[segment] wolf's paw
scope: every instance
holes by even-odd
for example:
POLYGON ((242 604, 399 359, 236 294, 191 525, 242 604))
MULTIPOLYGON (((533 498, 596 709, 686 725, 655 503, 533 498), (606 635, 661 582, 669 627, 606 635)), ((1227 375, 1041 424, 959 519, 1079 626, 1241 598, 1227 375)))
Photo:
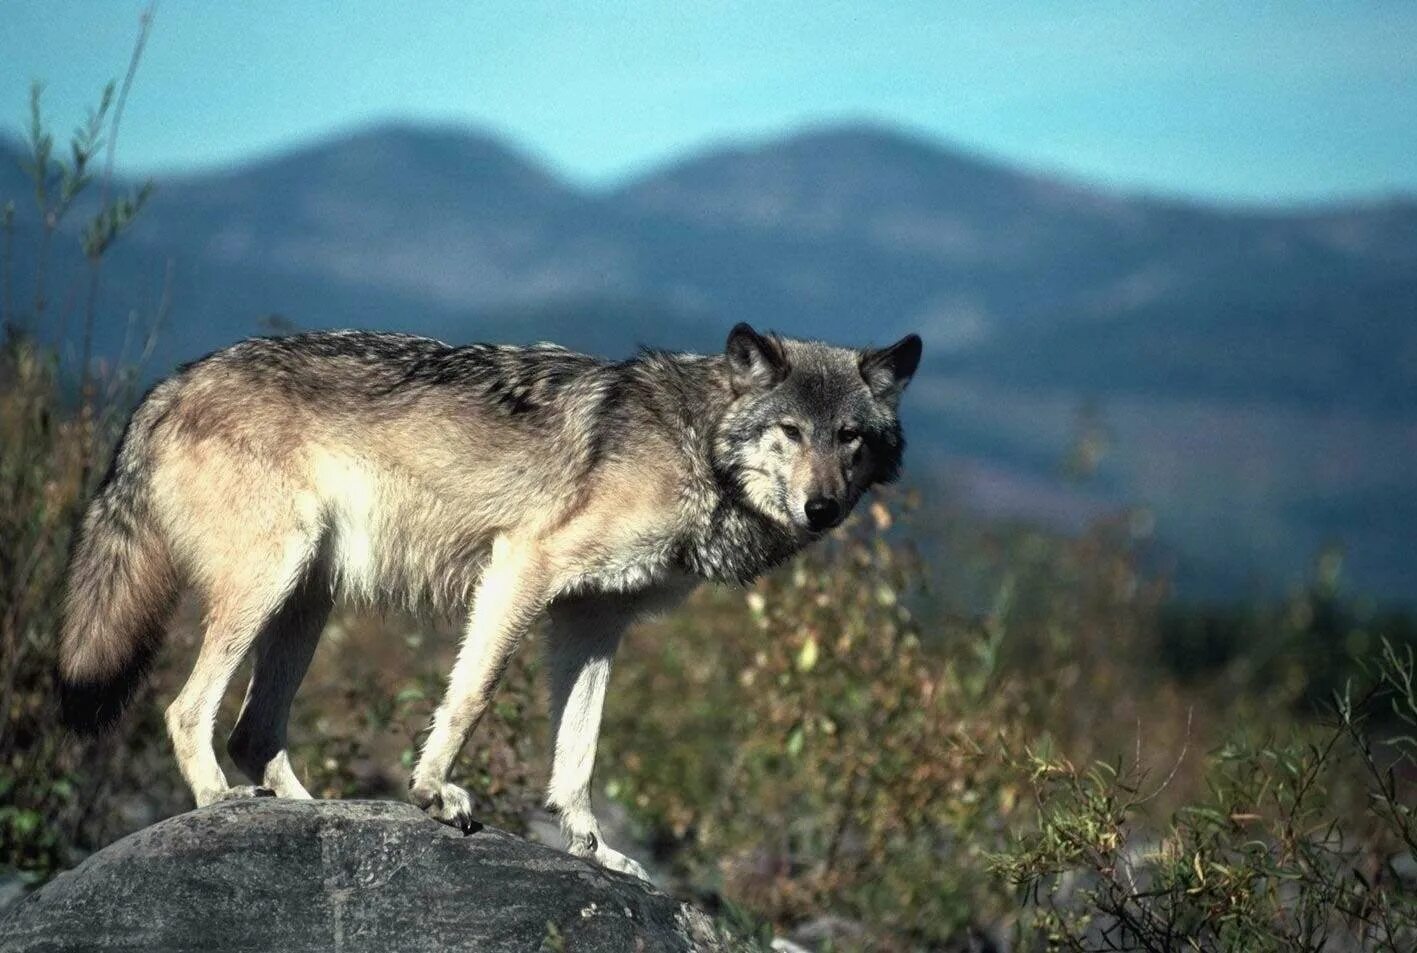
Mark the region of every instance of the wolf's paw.
POLYGON ((594 857, 595 861, 607 869, 629 874, 647 883, 652 883, 651 879, 645 869, 637 862, 602 843, 595 852, 594 857))
POLYGON ((268 787, 252 785, 241 785, 216 790, 197 797, 199 807, 223 801, 277 796, 276 792, 268 787))
POLYGON ((482 827, 472 816, 471 799, 466 790, 447 782, 429 784, 410 782, 410 799, 432 818, 461 830, 465 835, 473 833, 482 827))

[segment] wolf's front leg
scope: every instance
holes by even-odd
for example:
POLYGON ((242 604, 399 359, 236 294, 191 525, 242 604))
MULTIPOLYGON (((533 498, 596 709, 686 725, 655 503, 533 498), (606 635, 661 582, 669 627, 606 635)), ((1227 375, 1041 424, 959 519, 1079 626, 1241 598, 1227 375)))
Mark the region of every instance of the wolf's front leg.
POLYGON ((515 648, 546 603, 547 578, 542 554, 534 547, 499 537, 493 546, 491 558, 477 587, 464 636, 444 700, 434 714, 431 730, 409 783, 411 799, 433 818, 469 832, 474 825, 469 794, 447 780, 454 759, 485 710, 515 648))
POLYGON ((546 805, 558 814, 569 853, 593 859, 603 866, 649 880, 647 873, 638 863, 614 850, 602 840, 591 802, 591 784, 604 699, 616 646, 634 615, 628 598, 606 596, 579 598, 557 602, 551 607, 548 640, 550 699, 554 745, 554 758, 546 805))

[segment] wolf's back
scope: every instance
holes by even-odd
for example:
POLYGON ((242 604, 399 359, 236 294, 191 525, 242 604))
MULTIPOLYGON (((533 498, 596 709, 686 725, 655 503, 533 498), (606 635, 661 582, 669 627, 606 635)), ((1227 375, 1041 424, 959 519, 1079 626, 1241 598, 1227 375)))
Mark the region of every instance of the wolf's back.
POLYGON ((169 546, 154 518, 150 494, 151 444, 155 421, 161 417, 166 387, 160 385, 135 412, 119 444, 110 472, 87 509, 70 561, 60 634, 59 678, 64 722, 75 731, 94 734, 114 722, 146 673, 160 644, 178 589, 169 546))

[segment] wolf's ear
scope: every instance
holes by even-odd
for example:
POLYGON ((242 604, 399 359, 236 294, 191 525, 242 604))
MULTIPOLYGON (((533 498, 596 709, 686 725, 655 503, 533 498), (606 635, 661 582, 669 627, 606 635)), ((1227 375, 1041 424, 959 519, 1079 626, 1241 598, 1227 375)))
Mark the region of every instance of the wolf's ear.
POLYGON ((781 382, 787 375, 789 368, 788 360, 780 342, 775 339, 761 335, 746 323, 738 323, 727 336, 726 355, 734 391, 740 394, 755 390, 766 390, 781 382))
POLYGON ((922 340, 917 334, 909 334, 887 348, 866 350, 862 355, 859 364, 860 372, 868 387, 877 398, 893 405, 897 402, 916 371, 922 354, 922 340))

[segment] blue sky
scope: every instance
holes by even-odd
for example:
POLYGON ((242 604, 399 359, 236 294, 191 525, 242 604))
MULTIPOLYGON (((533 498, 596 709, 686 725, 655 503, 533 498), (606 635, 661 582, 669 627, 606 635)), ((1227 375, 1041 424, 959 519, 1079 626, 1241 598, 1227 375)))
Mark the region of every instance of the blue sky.
MULTIPOLYGON (((1306 201, 1417 190, 1417 3, 1388 0, 1369 2, 1037 2, 745 3, 690 0, 668 3, 419 2, 163 0, 121 133, 122 165, 144 171, 218 165, 380 119, 407 118, 475 124, 504 135, 575 182, 607 184, 712 142, 769 135, 800 125, 855 118, 881 120, 1027 166, 1130 189, 1257 202, 1306 201)), ((30 78, 46 80, 48 108, 61 129, 75 124, 104 81, 123 72, 141 4, 125 0, 4 0, 0 33, 0 118, 11 133, 21 128, 30 78)))

